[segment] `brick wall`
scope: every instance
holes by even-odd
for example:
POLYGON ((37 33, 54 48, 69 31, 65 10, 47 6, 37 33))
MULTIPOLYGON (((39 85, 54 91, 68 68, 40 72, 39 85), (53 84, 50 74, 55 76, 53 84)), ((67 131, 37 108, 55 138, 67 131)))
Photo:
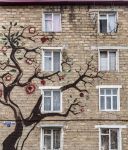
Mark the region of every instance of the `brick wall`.
MULTIPOLYGON (((128 32, 127 34, 128 26, 128 13, 127 6, 113 6, 92 6, 89 8, 86 6, 4 6, 0 8, 0 25, 8 26, 10 21, 15 22, 21 25, 30 25, 35 26, 40 33, 42 33, 42 16, 43 12, 60 12, 62 15, 62 32, 58 33, 55 33, 55 38, 52 43, 48 44, 41 44, 40 42, 35 44, 42 46, 58 46, 60 47, 66 45, 66 47, 64 50, 74 61, 73 72, 67 74, 66 79, 62 81, 57 81, 52 85, 58 86, 64 85, 68 80, 73 81, 77 76, 75 69, 79 68, 80 64, 84 68, 87 59, 89 59, 91 55, 94 55, 96 61, 94 63, 98 68, 98 47, 103 46, 107 46, 111 49, 111 46, 115 46, 119 51, 119 71, 113 72, 106 72, 104 76, 105 80, 98 80, 94 86, 89 86, 89 98, 85 93, 85 97, 81 98, 79 97, 79 93, 74 91, 73 89, 67 91, 63 93, 63 111, 67 108, 69 104, 68 99, 69 96, 77 97, 82 100, 82 102, 86 104, 85 111, 75 116, 71 114, 66 118, 56 117, 47 118, 41 121, 39 125, 44 124, 55 124, 55 123, 64 125, 64 138, 63 149, 66 150, 68 149, 73 150, 98 150, 99 146, 98 142, 99 132, 95 127, 95 125, 103 124, 114 125, 127 125, 128 121, 127 119, 128 113, 128 101, 127 97, 128 89, 128 72, 127 74, 128 66, 127 62, 128 56, 128 48, 127 41, 128 32), (98 90, 96 89, 96 85, 122 85, 121 91, 120 95, 121 95, 120 101, 121 107, 119 112, 100 112, 99 109, 98 90), (98 11, 114 10, 118 11, 118 18, 119 28, 117 33, 107 34, 108 35, 101 34, 97 32, 98 27, 96 19, 96 25, 91 18, 91 14, 95 13, 97 18, 98 11)), ((11 96, 15 102, 19 105, 24 117, 27 117, 36 103, 38 98, 41 93, 38 87, 41 86, 39 81, 35 80, 32 82, 36 83, 36 89, 35 93, 31 95, 27 95, 24 88, 20 88, 16 87, 11 96)), ((14 130, 14 126, 9 128, 3 125, 3 121, 8 120, 13 120, 14 118, 12 110, 0 104, 0 143, 2 143, 5 138, 9 134, 14 130)), ((39 150, 40 144, 40 127, 36 127, 34 131, 30 135, 28 139, 25 144, 24 150, 28 150, 29 147, 32 150, 39 150)), ((29 75, 33 72, 33 68, 29 66, 23 60, 20 62, 22 67, 25 71, 24 73, 23 80, 26 80, 29 75)), ((128 130, 123 128, 122 133, 122 150, 128 150, 128 139, 127 141, 128 130)), ((41 57, 38 56, 37 59, 41 64, 41 57)), ((29 128, 24 129, 24 134, 26 134, 29 128)), ((0 33, 4 31, 0 26, 0 33)), ((47 82, 47 85, 51 85, 51 82, 47 82)), ((28 46, 33 46, 29 44, 31 43, 27 43, 28 46)), ((50 35, 47 32, 46 35, 50 35)), ((0 59, 3 59, 2 55, 0 59)))

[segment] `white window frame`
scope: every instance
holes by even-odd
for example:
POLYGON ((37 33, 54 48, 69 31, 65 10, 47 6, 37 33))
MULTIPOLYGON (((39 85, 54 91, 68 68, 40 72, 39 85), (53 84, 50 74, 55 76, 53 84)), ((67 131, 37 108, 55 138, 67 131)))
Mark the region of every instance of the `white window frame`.
POLYGON ((98 49, 98 65, 99 63, 98 67, 99 71, 108 71, 112 72, 117 71, 119 72, 119 50, 117 49, 112 49, 114 48, 110 49, 112 48, 106 49, 100 49, 102 48, 98 49), (116 52, 116 69, 114 70, 110 70, 109 67, 110 67, 109 64, 109 52, 112 51, 116 52), (107 70, 102 70, 100 69, 101 65, 100 59, 101 60, 100 52, 103 51, 107 52, 107 70))
POLYGON ((43 13, 42 18, 42 28, 43 32, 54 32, 59 33, 57 32, 62 32, 62 24, 61 17, 61 13, 43 13), (60 16, 60 31, 54 31, 53 28, 53 24, 54 14, 59 14, 60 16), (46 31, 45 28, 45 15, 48 14, 52 15, 52 21, 51 19, 52 25, 52 30, 50 31, 46 31))
MULTIPOLYGON (((109 32, 109 28, 108 25, 109 27, 108 22, 109 22, 108 19, 109 14, 115 13, 115 22, 118 23, 118 15, 117 11, 113 11, 110 10, 106 11, 99 11, 98 16, 98 33, 102 34, 109 33, 117 33, 115 32, 109 32), (100 32, 100 15, 102 14, 106 14, 107 18, 107 32, 104 33, 100 32)), ((105 18, 105 20, 106 20, 106 19, 105 18)))
POLYGON ((63 47, 42 47, 42 68, 41 66, 42 70, 43 71, 50 72, 54 72, 53 67, 54 66, 53 63, 53 53, 56 52, 60 52, 60 72, 62 72, 62 65, 61 67, 62 61, 62 53, 63 47), (52 55, 51 69, 51 71, 46 71, 44 66, 45 62, 45 58, 44 60, 45 54, 44 56, 45 51, 44 53, 45 50, 51 51, 52 55))
MULTIPOLYGON (((99 91, 99 111, 104 112, 113 112, 120 111, 120 88, 122 88, 122 86, 120 85, 99 85, 101 86, 96 86, 96 89, 100 90, 99 91), (106 106, 104 110, 101 110, 100 105, 101 107, 100 95, 100 91, 102 88, 107 89, 117 88, 118 89, 117 92, 117 110, 110 109, 106 109, 106 106)), ((106 105, 106 104, 105 103, 105 105, 106 105)))
POLYGON ((118 150, 122 150, 122 134, 121 133, 123 128, 127 128, 127 125, 97 125, 94 127, 99 129, 99 150, 101 150, 101 129, 105 128, 110 129, 118 129, 119 130, 118 135, 119 135, 118 140, 119 143, 118 144, 119 147, 118 150))
MULTIPOLYGON (((41 91, 42 98, 41 109, 41 113, 62 113, 62 101, 63 93, 62 93, 60 88, 62 87, 59 86, 42 86, 44 87, 39 87, 39 88, 41 91), (56 91, 60 91, 60 110, 56 111, 53 110, 53 97, 51 99, 51 110, 49 111, 45 111, 44 108, 44 92, 45 90, 56 91)), ((51 95, 53 96, 53 94, 51 95)))
MULTIPOLYGON (((45 128, 49 129, 47 128, 54 130, 55 128, 59 128, 61 133, 60 138, 60 149, 58 150, 63 150, 63 146, 64 140, 63 141, 64 137, 63 125, 58 125, 54 124, 56 125, 52 124, 54 125, 44 125, 40 126, 41 128, 40 142, 40 150, 44 150, 43 146, 44 144, 44 130, 45 128)), ((53 142, 53 139, 52 140, 53 142)))

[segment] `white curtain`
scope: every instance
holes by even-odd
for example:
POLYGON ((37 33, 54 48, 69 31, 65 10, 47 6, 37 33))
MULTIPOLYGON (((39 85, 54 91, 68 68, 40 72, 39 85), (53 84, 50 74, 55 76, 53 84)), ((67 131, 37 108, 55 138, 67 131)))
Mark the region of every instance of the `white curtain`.
POLYGON ((57 130, 53 130, 53 149, 60 149, 60 129, 55 129, 57 130))
POLYGON ((61 22, 60 18, 61 20, 60 14, 54 14, 53 19, 53 30, 54 32, 58 32, 61 31, 61 22))
POLYGON ((52 70, 56 71, 60 71, 60 52, 55 52, 54 51, 53 56, 54 66, 53 64, 54 69, 52 70))
POLYGON ((116 52, 109 52, 109 69, 112 70, 116 70, 116 52))
POLYGON ((109 14, 108 19, 108 23, 109 27, 108 25, 109 29, 109 32, 115 32, 116 28, 115 14, 109 14))
POLYGON ((52 31, 52 14, 45 14, 45 31, 48 32, 52 31))
POLYGON ((59 111, 60 109, 60 91, 53 91, 53 110, 55 111, 59 111))
POLYGON ((107 55, 107 51, 101 51, 100 54, 100 69, 101 71, 105 71, 109 69, 108 68, 107 65, 108 67, 107 61, 108 63, 107 55))
POLYGON ((44 52, 44 70, 47 71, 51 71, 52 68, 51 67, 52 59, 51 52, 44 52))
POLYGON ((50 111, 51 109, 51 91, 44 91, 44 111, 50 111))

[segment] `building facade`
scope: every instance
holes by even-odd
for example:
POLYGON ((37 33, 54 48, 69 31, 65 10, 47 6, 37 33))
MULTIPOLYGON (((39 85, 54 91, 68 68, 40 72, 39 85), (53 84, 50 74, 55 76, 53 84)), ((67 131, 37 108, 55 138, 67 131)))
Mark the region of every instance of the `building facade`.
MULTIPOLYGON (((21 148, 23 143, 23 150, 31 149, 32 150, 128 150, 128 71, 127 73, 128 67, 128 38, 128 1, 94 1, 73 1, 65 2, 63 1, 41 2, 36 3, 31 1, 32 2, 1 2, 0 11, 0 32, 2 37, 5 30, 1 26, 5 26, 9 27, 10 22, 16 23, 21 26, 29 26, 29 30, 25 34, 33 34, 35 30, 47 37, 51 37, 54 36, 52 41, 40 43, 41 36, 36 43, 25 43, 27 47, 31 47, 40 46, 41 55, 36 56, 36 60, 40 65, 41 73, 46 74, 48 72, 52 73, 57 71, 61 71, 61 78, 54 78, 55 82, 44 80, 39 81, 35 79, 32 81, 35 86, 34 93, 29 94, 24 87, 22 88, 17 85, 11 95, 11 97, 20 109, 24 118, 27 118, 31 113, 36 103, 39 96, 42 95, 42 101, 40 110, 42 114, 49 113, 64 113, 69 107, 74 99, 76 98, 81 101, 84 107, 80 107, 80 113, 74 115, 71 111, 68 116, 48 116, 44 118, 33 128, 33 124, 24 128, 21 139, 19 140, 22 144, 19 144, 17 149, 21 148), (68 83, 71 83, 78 78, 78 71, 86 69, 88 60, 93 56, 93 63, 97 70, 104 74, 102 79, 96 79, 93 85, 87 84, 86 88, 88 92, 80 92, 73 88, 67 90, 63 92, 61 91, 61 87, 68 83), (63 72, 63 69, 61 65, 64 55, 68 55, 73 62, 71 67, 71 71, 63 72)), ((13 111, 5 105, 5 106, 0 102, 0 138, 1 150, 3 149, 3 142, 15 129, 15 121, 13 111)), ((30 64, 23 60, 20 60, 19 62, 24 73, 22 81, 26 81, 33 71, 34 67, 30 64)), ((7 52, 7 56, 0 53, 1 63, 11 56, 7 52)), ((6 85, 11 82, 7 77, 7 81, 6 85)), ((3 41, 1 42, 0 44, 2 48, 3 41)), ((15 79, 15 74, 11 77, 15 79)), ((7 150, 12 150, 9 146, 7 150)), ((13 32, 18 29, 16 27, 13 32)), ((81 82, 79 86, 83 86, 81 82)), ((1 71, 2 76, 3 71, 1 71)))

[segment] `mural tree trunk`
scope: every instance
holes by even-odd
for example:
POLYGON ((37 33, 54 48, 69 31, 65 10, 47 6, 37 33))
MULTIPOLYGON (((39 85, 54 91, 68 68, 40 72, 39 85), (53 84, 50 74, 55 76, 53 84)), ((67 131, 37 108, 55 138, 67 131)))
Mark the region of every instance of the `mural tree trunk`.
MULTIPOLYGON (((35 105, 28 117, 24 117, 22 112, 20 108, 16 102, 12 99, 11 94, 16 87, 23 89, 24 88, 27 94, 33 94, 36 88, 35 84, 34 84, 33 80, 39 80, 45 87, 46 81, 51 82, 56 82, 55 77, 59 80, 56 81, 64 80, 67 72, 72 73, 73 69, 72 68, 74 64, 73 61, 66 53, 62 52, 62 56, 63 56, 61 65, 62 67, 62 72, 60 71, 45 73, 41 71, 40 66, 41 62, 39 62, 36 58, 37 55, 41 57, 41 48, 42 44, 46 43, 50 44, 55 37, 52 34, 48 36, 43 35, 37 32, 35 27, 28 26, 24 27, 23 26, 19 26, 15 23, 10 22, 8 27, 3 26, 4 33, 3 34, 3 42, 4 44, 1 50, 1 54, 7 59, 0 63, 1 74, 0 77, 0 83, 2 87, 0 91, 0 97, 1 95, 0 103, 9 108, 13 110, 15 121, 15 130, 9 135, 6 138, 3 142, 3 150, 22 150, 24 146, 25 142, 38 123, 42 120, 47 117, 52 117, 56 116, 63 117, 67 117, 71 113, 75 115, 82 113, 84 105, 78 98, 74 98, 65 112, 61 113, 42 113, 41 108, 42 96, 39 96, 35 105), (22 65, 21 60, 25 60, 27 66, 28 64, 28 70, 30 65, 33 65, 33 71, 31 75, 26 79, 28 80, 23 80, 24 76, 24 68, 22 65), (40 40, 41 44, 38 46, 27 48, 30 46, 29 42, 34 42, 37 46, 40 40), (24 129, 29 127, 28 133, 24 133, 24 129), (22 136, 26 137, 23 140, 22 136), (30 54, 34 54, 34 56, 30 54)), ((88 93, 87 86, 92 84, 98 79, 102 79, 103 75, 98 71, 93 63, 94 60, 92 56, 87 62, 84 68, 81 66, 75 71, 77 75, 74 81, 65 82, 65 86, 64 84, 61 88, 62 93, 63 92, 70 89, 73 89, 79 92, 79 96, 82 97, 84 96, 84 93, 88 93)), ((69 99, 73 99, 70 96, 69 99)), ((18 102, 18 97, 17 100, 18 102)))

